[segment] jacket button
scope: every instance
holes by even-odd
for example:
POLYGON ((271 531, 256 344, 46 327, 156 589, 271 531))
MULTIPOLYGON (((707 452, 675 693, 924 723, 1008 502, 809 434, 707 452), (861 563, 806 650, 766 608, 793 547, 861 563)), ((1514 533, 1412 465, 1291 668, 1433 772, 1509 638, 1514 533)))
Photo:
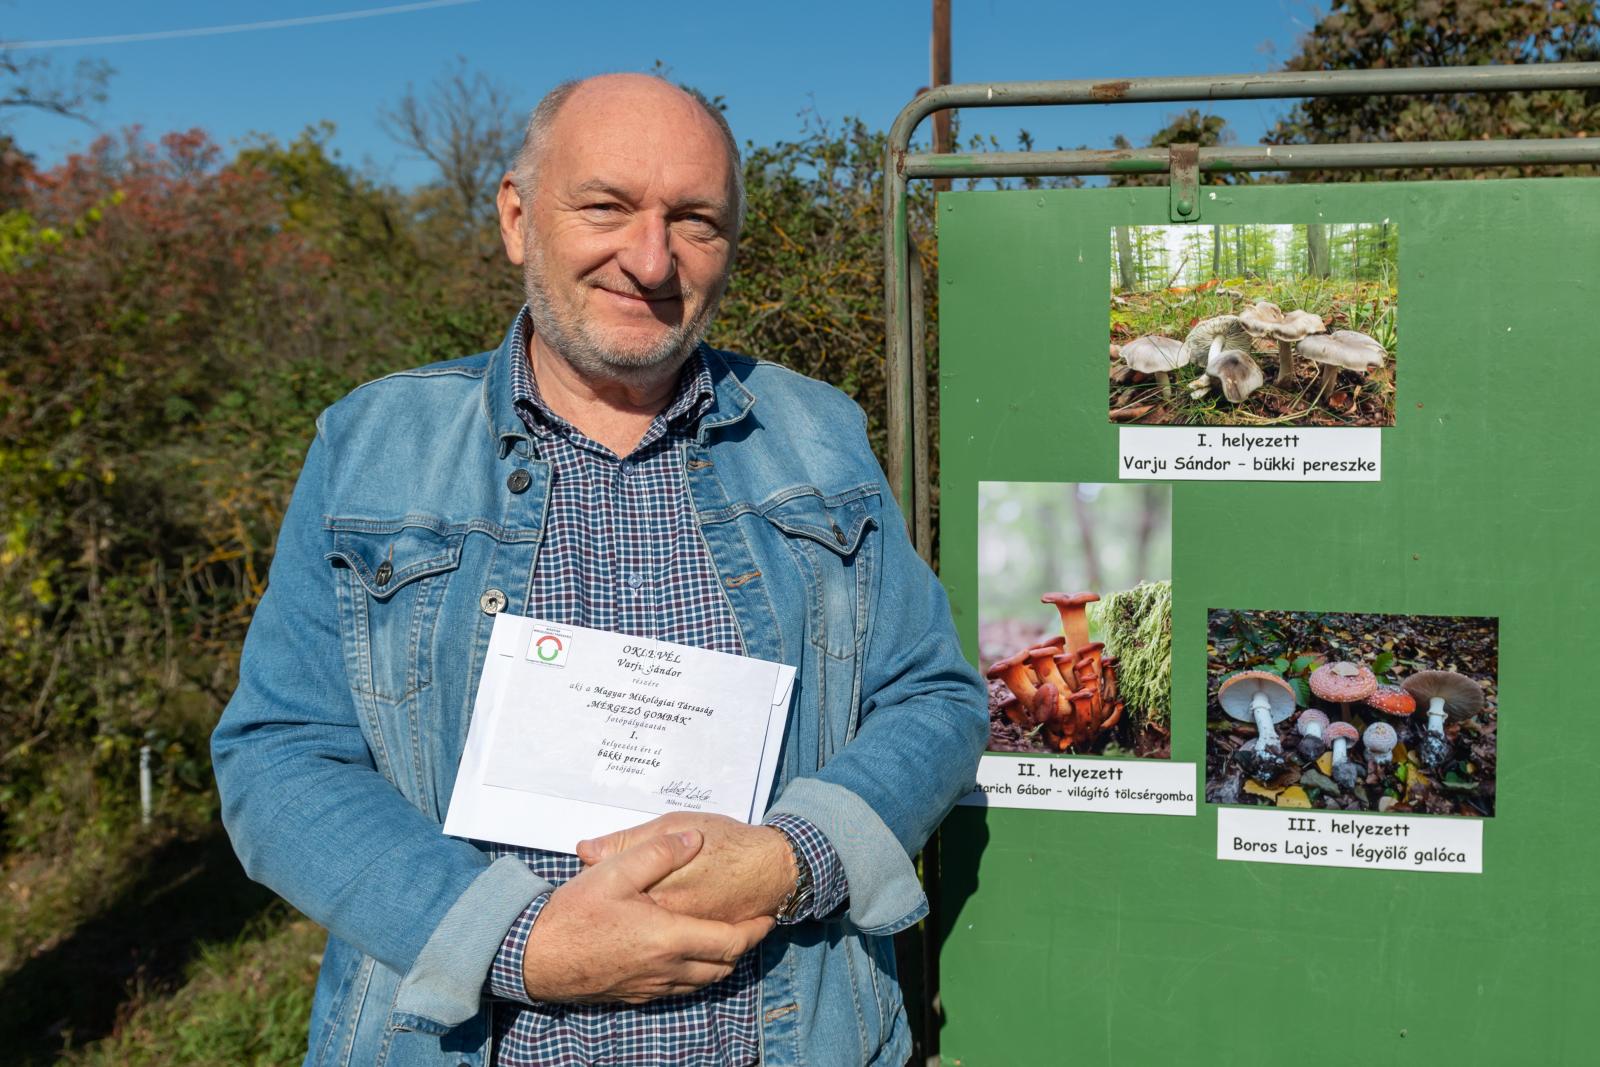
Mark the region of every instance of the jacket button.
POLYGON ((519 494, 525 491, 531 483, 531 476, 526 469, 516 469, 509 476, 506 483, 509 490, 513 493, 519 494))
POLYGON ((838 544, 843 545, 846 543, 846 538, 844 533, 837 524, 830 524, 834 538, 838 544))
POLYGON ((381 587, 389 582, 393 575, 393 569, 392 564, 386 560, 377 567, 374 577, 377 585, 381 587))
POLYGON ((508 601, 505 593, 497 588, 489 588, 480 597, 480 607, 484 614, 494 616, 506 607, 508 601))

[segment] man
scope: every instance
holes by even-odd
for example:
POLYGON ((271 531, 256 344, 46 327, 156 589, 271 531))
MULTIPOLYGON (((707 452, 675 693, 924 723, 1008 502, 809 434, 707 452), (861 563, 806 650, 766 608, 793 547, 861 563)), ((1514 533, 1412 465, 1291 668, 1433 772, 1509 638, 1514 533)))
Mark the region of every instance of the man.
POLYGON ((828 386, 699 343, 728 279, 743 208, 736 144, 717 110, 654 77, 617 75, 559 87, 540 104, 497 200, 507 255, 524 269, 528 301, 499 350, 370 382, 324 413, 281 531, 270 583, 244 648, 240 684, 212 743, 227 826, 247 870, 329 929, 306 1060, 312 1064, 903 1063, 910 1049, 888 936, 920 919, 927 908, 910 859, 971 778, 986 735, 985 691, 958 651, 941 588, 910 549, 899 515, 867 447, 860 410, 828 386), (798 669, 773 800, 761 827, 682 813, 580 847, 580 858, 455 840, 440 833, 494 616, 502 610, 791 663, 798 669))

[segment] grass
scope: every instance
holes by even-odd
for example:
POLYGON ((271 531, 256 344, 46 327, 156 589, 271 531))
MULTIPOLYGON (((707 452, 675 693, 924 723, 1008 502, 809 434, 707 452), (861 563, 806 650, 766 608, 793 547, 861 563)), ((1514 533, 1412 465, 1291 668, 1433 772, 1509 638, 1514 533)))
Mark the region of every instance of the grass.
POLYGON ((183 985, 169 995, 136 989, 112 1035, 66 1054, 57 1062, 74 1067, 178 1067, 182 1065, 271 1065, 299 1063, 304 1055, 313 988, 325 936, 320 927, 282 905, 275 906, 233 941, 205 945, 187 969, 183 985))

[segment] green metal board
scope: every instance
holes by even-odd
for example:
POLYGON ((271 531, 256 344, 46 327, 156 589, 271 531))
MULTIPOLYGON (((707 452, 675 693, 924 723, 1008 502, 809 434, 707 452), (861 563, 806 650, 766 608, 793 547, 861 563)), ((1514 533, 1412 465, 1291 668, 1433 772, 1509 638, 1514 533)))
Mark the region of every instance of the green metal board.
MULTIPOLYGON (((1589 675, 1600 639, 1595 550, 1600 511, 1600 339, 1600 182, 1574 179, 1203 188, 1203 224, 1394 220, 1400 230, 1401 349, 1396 425, 1383 431, 1381 482, 1336 484, 1177 482, 1173 492, 1173 759, 1196 763, 1196 796, 1204 797, 1207 609, 1233 608, 1499 617, 1498 809, 1485 824, 1483 874, 1449 874, 1293 866, 1217 860, 1216 807, 1201 800, 1194 818, 958 808, 943 826, 941 861, 941 1058, 957 1064, 1594 1063, 1589 1014, 1600 1000, 1600 835, 1592 805, 1600 791, 1600 734, 1589 675)), ((977 484, 984 481, 1117 482, 1118 428, 1107 421, 1106 356, 1110 227, 1169 223, 1166 188, 951 193, 940 198, 941 566, 969 657, 977 662, 977 484)))

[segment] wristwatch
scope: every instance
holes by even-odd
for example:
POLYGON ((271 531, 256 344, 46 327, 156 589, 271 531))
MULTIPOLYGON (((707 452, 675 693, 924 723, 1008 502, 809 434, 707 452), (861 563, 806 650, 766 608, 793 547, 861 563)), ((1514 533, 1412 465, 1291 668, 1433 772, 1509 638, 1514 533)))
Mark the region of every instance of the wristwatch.
POLYGON ((790 848, 796 868, 796 876, 794 885, 776 913, 776 921, 781 924, 791 924, 797 922, 809 912, 813 897, 812 872, 793 837, 781 827, 773 827, 782 833, 790 848))

